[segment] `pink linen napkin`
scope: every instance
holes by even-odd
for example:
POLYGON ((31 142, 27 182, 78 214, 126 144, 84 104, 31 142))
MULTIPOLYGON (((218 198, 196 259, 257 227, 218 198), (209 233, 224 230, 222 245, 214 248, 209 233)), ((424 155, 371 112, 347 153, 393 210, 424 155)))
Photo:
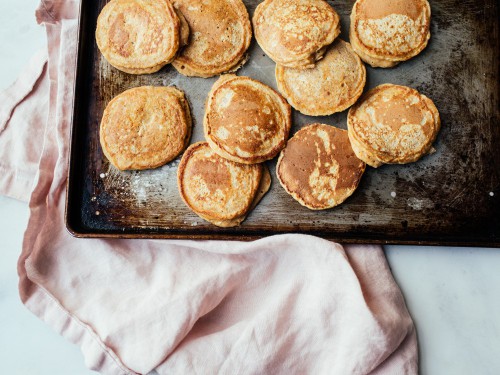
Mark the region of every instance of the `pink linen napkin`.
POLYGON ((38 22, 45 24, 48 38, 48 55, 39 53, 16 83, 0 95, 0 193, 22 199, 29 199, 31 212, 18 265, 20 298, 31 311, 65 337, 81 347, 88 367, 106 374, 145 374, 153 370, 161 374, 418 374, 418 360, 416 332, 400 291, 392 277, 380 246, 343 246, 310 236, 296 235, 275 236, 249 243, 236 242, 75 239, 65 230, 64 208, 77 36, 77 1, 42 1, 37 13, 38 22))

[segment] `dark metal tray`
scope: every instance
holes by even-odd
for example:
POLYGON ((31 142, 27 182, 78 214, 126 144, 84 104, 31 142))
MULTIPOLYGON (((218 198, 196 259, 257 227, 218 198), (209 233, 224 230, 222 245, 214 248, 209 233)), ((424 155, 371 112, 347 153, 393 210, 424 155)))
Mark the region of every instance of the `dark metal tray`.
MULTIPOLYGON (((185 91, 194 115, 194 132, 191 142, 203 140, 202 121, 205 97, 216 79, 187 78, 177 73, 173 67, 167 66, 156 74, 136 76, 125 74, 111 67, 100 55, 95 44, 94 33, 97 17, 106 1, 83 0, 81 8, 78 62, 66 212, 67 226, 72 235, 81 237, 232 239, 251 239, 274 234, 295 232, 316 235, 346 243, 444 244, 453 245, 500 246, 499 3, 494 0, 473 1, 451 0, 432 1, 432 37, 428 48, 417 57, 392 69, 368 69, 367 89, 382 83, 393 83, 411 86, 433 99, 441 113, 442 128, 435 145, 437 152, 415 163, 402 166, 384 166, 378 169, 368 168, 356 193, 339 207, 324 212, 314 212, 302 207, 284 192, 275 175, 275 160, 268 163, 274 179, 271 190, 240 227, 225 229, 216 227, 199 218, 186 207, 179 196, 176 184, 177 160, 159 169, 139 172, 120 172, 109 166, 99 146, 98 129, 103 110, 111 98, 129 88, 144 85, 175 85, 185 91)), ((276 88, 273 65, 254 41, 250 49, 251 59, 237 74, 248 75, 276 88)), ((346 128, 346 112, 328 117, 308 117, 295 112, 292 133, 308 123, 321 122, 346 128)), ((348 40, 349 17, 354 1, 331 2, 342 18, 342 39, 348 40)), ((245 1, 251 16, 259 1, 245 1)))

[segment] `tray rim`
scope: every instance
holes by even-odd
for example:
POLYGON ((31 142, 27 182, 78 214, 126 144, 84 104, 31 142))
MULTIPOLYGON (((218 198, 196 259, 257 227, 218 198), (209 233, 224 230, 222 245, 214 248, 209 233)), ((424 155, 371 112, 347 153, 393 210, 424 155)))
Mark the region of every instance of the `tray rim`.
MULTIPOLYGON (((370 237, 341 237, 337 235, 330 236, 326 234, 312 231, 305 232, 295 231, 263 231, 259 234, 248 233, 242 234, 237 233, 233 234, 216 233, 206 234, 178 233, 160 233, 137 229, 136 233, 132 228, 128 228, 129 232, 123 231, 109 231, 105 232, 80 230, 71 220, 70 215, 71 208, 70 201, 72 176, 76 173, 74 163, 73 152, 75 144, 75 119, 78 111, 77 100, 77 89, 81 80, 83 67, 80 63, 85 52, 82 39, 82 30, 86 26, 82 19, 85 0, 82 0, 79 5, 78 14, 78 25, 75 81, 72 89, 73 101, 70 109, 72 114, 70 127, 67 166, 66 192, 64 218, 66 229, 70 235, 76 238, 109 239, 159 239, 182 240, 213 240, 236 241, 252 241, 274 235, 297 234, 316 236, 328 240, 345 244, 368 244, 418 246, 443 246, 489 248, 500 248, 500 236, 494 239, 486 236, 475 238, 471 240, 459 240, 450 237, 444 236, 426 240, 420 240, 412 239, 410 235, 408 239, 393 235, 388 239, 383 239, 377 234, 370 237)), ((500 61, 500 20, 495 31, 497 61, 500 61)), ((499 98, 498 110, 491 120, 500 126, 500 100, 499 98)), ((500 96, 500 62, 497 67, 497 88, 500 96)), ((497 1, 496 14, 500 13, 500 5, 497 1)))
POLYGON ((500 248, 500 242, 476 241, 472 241, 438 240, 398 240, 392 239, 388 240, 378 239, 364 239, 317 236, 310 233, 292 232, 284 232, 274 233, 267 235, 235 235, 231 236, 226 234, 198 235, 178 234, 156 234, 152 233, 148 234, 112 233, 88 233, 76 230, 67 224, 67 230, 74 238, 105 239, 143 239, 186 240, 208 240, 219 241, 250 242, 272 236, 276 236, 290 234, 298 234, 318 237, 330 241, 338 243, 347 244, 380 245, 426 246, 474 247, 481 248, 500 248))

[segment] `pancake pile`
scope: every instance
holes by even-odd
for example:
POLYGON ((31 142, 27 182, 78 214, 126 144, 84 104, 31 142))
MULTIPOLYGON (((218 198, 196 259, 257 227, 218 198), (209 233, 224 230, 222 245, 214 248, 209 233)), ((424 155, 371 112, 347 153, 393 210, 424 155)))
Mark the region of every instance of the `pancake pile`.
MULTIPOLYGON (((351 14, 350 43, 340 39, 340 17, 325 0, 264 0, 256 8, 252 21, 257 42, 265 53, 277 63, 275 73, 279 93, 261 82, 248 77, 224 74, 213 85, 206 100, 203 127, 206 141, 193 144, 185 152, 178 167, 177 184, 181 198, 195 214, 219 227, 233 227, 241 224, 270 188, 271 176, 263 163, 278 156, 276 174, 284 190, 302 205, 312 210, 326 210, 342 204, 357 189, 367 164, 376 168, 384 164, 401 164, 413 162, 433 151, 432 145, 440 129, 439 113, 432 101, 412 88, 390 84, 381 85, 362 95, 367 79, 364 61, 375 67, 392 67, 419 54, 426 46, 430 37, 430 7, 427 0, 357 0, 351 14), (328 125, 316 123, 304 127, 288 140, 292 124, 292 107, 308 116, 328 116, 348 109, 347 131, 328 125)), ((102 9, 97 22, 96 38, 99 49, 110 64, 127 73, 142 74, 155 72, 170 62, 182 75, 206 78, 236 70, 245 63, 252 36, 252 26, 243 0, 112 0, 102 9)), ((100 127, 100 141, 104 154, 115 167, 121 170, 156 168, 175 159, 188 145, 191 134, 192 122, 189 106, 183 92, 173 87, 144 86, 125 91, 113 99, 105 109, 100 127)))
POLYGON ((430 25, 431 9, 427 0, 391 0, 387 1, 373 0, 357 0, 353 8, 351 15, 350 40, 354 49, 363 60, 374 67, 392 67, 417 55, 425 48, 430 38, 430 25))
POLYGON ((362 97, 358 103, 351 108, 348 114, 348 128, 349 138, 356 155, 372 167, 378 167, 383 164, 403 164, 413 162, 432 151, 432 145, 440 128, 440 117, 437 109, 431 100, 417 91, 408 87, 389 84, 384 84, 371 90, 362 97))
POLYGON ((189 33, 189 29, 182 15, 176 12, 169 0, 150 1, 146 0, 111 0, 102 10, 97 20, 96 41, 99 49, 105 58, 111 65, 120 70, 132 74, 143 74, 156 72, 174 59, 180 47, 187 43, 189 33))
POLYGON ((277 176, 284 189, 296 200, 302 205, 312 210, 322 210, 332 208, 344 202, 357 188, 365 169, 365 163, 357 158, 352 148, 346 131, 332 126, 321 124, 313 124, 300 129, 289 141, 286 148, 282 151, 277 164, 277 176))
POLYGON ((269 189, 271 181, 267 168, 261 164, 249 165, 240 164, 223 158, 214 152, 206 142, 192 144, 185 152, 180 163, 178 171, 178 189, 183 200, 197 215, 219 227, 232 227, 237 226, 245 219, 247 215, 257 204, 269 189))
POLYGON ((113 166, 121 170, 138 170, 158 167, 174 159, 187 147, 191 133, 191 117, 189 107, 183 92, 173 87, 160 87, 144 86, 127 90, 110 101, 104 112, 100 127, 100 141, 104 154, 113 166))
POLYGON ((366 81, 366 70, 363 63, 348 43, 337 38, 334 43, 329 47, 323 59, 316 63, 314 68, 305 70, 285 67, 281 65, 276 65, 276 77, 278 88, 292 106, 304 114, 314 116, 330 115, 337 112, 341 112, 353 105, 361 95, 366 81))
POLYGON ((274 158, 286 144, 291 126, 291 108, 281 95, 269 87, 260 82, 249 78, 228 74, 221 77, 213 86, 208 96, 204 120, 204 131, 207 142, 216 153, 225 158, 240 163, 251 164, 259 163, 274 158))
POLYGON ((238 69, 247 59, 246 52, 250 45, 252 34, 250 19, 245 6, 241 0, 212 0, 208 1, 192 0, 174 0, 174 5, 185 16, 191 31, 191 39, 187 47, 183 49, 172 64, 180 73, 187 76, 210 77, 226 72, 238 69))
POLYGON ((252 20, 256 39, 261 48, 272 60, 281 65, 293 68, 305 69, 314 67, 316 61, 322 58, 325 51, 325 47, 332 43, 340 33, 340 18, 333 8, 324 0, 265 0, 257 6, 252 20))

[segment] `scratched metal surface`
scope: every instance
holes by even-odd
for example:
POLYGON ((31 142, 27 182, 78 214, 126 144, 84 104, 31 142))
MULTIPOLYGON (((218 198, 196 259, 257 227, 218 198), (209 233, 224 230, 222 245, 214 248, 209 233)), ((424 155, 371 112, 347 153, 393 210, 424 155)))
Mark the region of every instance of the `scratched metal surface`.
MULTIPOLYGON (((368 68, 367 89, 386 82, 411 86, 433 99, 441 113, 442 128, 435 145, 437 152, 413 164, 402 166, 384 166, 376 170, 369 167, 356 193, 339 207, 326 211, 314 212, 302 207, 285 193, 274 176, 271 190, 240 227, 227 229, 218 228, 202 220, 186 207, 179 196, 176 183, 177 160, 159 169, 139 172, 119 172, 109 165, 99 146, 98 127, 104 107, 116 95, 129 88, 144 85, 175 85, 185 91, 193 112, 194 130, 191 142, 203 140, 202 121, 205 97, 216 79, 187 78, 180 75, 170 65, 153 75, 132 76, 111 68, 98 52, 94 40, 94 32, 97 15, 106 2, 84 0, 82 7, 80 43, 67 205, 67 226, 74 235, 86 237, 118 236, 122 237, 217 238, 247 239, 278 233, 296 232, 313 234, 345 242, 447 244, 500 246, 500 163, 498 2, 491 0, 475 1, 453 0, 432 1, 432 37, 428 48, 417 57, 394 68, 385 70, 368 68)), ((253 77, 275 88, 274 66, 254 41, 250 49, 251 59, 237 74, 253 77)), ((328 117, 308 117, 295 112, 293 132, 311 122, 320 122, 346 128, 346 112, 328 117)), ((342 18, 342 38, 348 40, 349 15, 354 1, 330 1, 342 18)), ((244 1, 251 15, 259 1, 244 1)), ((275 160, 268 163, 273 176, 275 172, 275 160)))

